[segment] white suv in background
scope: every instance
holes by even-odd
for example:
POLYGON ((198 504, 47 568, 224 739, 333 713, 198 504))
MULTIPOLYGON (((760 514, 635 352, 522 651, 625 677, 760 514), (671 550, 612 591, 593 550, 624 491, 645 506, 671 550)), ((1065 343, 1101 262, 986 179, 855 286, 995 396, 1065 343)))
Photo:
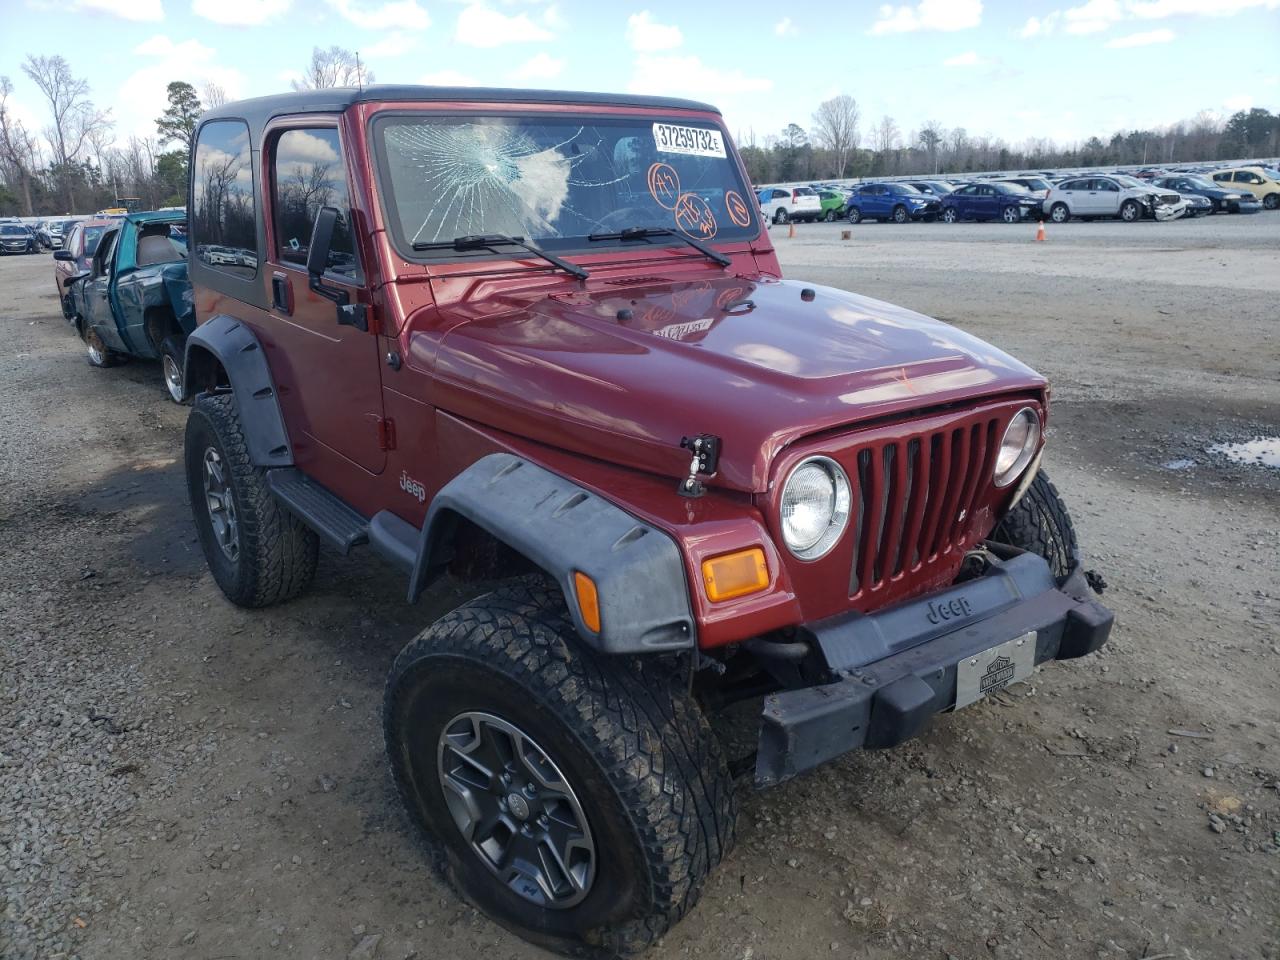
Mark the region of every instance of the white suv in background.
POLYGON ((818 192, 809 187, 800 187, 789 189, 778 187, 766 187, 759 191, 760 208, 763 218, 777 224, 784 224, 792 220, 801 220, 816 221, 822 216, 821 201, 818 192))
POLYGON ((1136 221, 1148 216, 1161 221, 1181 217, 1187 208, 1187 203, 1180 194, 1170 190, 1162 190, 1131 177, 1122 175, 1092 175, 1069 178, 1054 186, 1043 201, 1043 209, 1052 221, 1058 223, 1065 222, 1072 217, 1117 217, 1127 222, 1136 221))

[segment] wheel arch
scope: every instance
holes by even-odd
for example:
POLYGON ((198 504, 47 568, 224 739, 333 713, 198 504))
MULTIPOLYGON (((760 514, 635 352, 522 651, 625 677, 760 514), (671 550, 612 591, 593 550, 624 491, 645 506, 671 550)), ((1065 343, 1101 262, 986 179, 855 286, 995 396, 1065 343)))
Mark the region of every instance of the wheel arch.
POLYGON ((292 450, 273 379, 260 343, 251 329, 233 317, 218 315, 198 326, 186 340, 183 376, 184 400, 191 399, 196 392, 215 392, 229 387, 234 397, 240 416, 251 462, 254 466, 269 467, 289 466, 293 464, 292 450))
POLYGON ((432 500, 419 540, 409 583, 409 601, 413 603, 427 586, 447 569, 471 524, 553 578, 565 596, 577 632, 590 647, 609 654, 655 653, 693 648, 696 633, 682 553, 669 535, 573 482, 509 453, 494 453, 479 460, 450 480, 432 500), (595 583, 600 611, 600 631, 592 630, 584 621, 579 607, 575 574, 581 572, 595 583))

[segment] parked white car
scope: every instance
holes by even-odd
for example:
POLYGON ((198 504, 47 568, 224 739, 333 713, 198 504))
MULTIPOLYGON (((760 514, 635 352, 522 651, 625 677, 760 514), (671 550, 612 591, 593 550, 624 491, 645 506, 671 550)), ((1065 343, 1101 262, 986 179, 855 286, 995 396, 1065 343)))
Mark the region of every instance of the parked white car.
POLYGON ((1093 176, 1069 178, 1054 186, 1043 201, 1043 207, 1052 221, 1058 223, 1065 222, 1071 218, 1114 217, 1130 222, 1149 217, 1162 221, 1181 217, 1187 209, 1187 203, 1181 195, 1173 191, 1160 189, 1131 177, 1120 175, 1093 176))
POLYGON ((764 188, 759 191, 760 209, 763 218, 777 224, 784 224, 793 220, 817 221, 822 215, 821 202, 818 192, 809 187, 798 187, 793 189, 777 188, 764 188))

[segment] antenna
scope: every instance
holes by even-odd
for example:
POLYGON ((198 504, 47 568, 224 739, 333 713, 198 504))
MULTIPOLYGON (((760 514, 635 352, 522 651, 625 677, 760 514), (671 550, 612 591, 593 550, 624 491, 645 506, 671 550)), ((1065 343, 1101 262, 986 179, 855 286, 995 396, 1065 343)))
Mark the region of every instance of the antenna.
POLYGON ((355 54, 357 73, 357 78, 358 88, 363 92, 363 69, 360 60, 359 50, 356 50, 355 54))

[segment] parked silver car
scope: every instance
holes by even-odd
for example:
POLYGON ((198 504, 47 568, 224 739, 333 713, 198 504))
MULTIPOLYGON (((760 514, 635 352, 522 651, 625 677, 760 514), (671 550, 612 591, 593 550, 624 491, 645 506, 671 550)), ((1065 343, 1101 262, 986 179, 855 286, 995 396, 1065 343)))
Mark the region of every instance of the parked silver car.
POLYGON ((1149 216, 1162 221, 1181 217, 1188 207, 1184 198, 1176 192, 1154 188, 1149 184, 1122 174, 1068 178, 1055 185, 1042 203, 1052 222, 1063 223, 1071 218, 1116 217, 1130 223, 1149 216))

